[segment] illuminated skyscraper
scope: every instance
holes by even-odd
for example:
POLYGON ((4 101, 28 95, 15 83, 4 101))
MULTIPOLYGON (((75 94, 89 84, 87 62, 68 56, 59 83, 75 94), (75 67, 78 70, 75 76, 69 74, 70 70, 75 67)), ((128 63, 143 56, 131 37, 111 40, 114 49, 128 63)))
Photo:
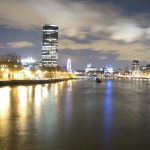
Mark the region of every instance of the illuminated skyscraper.
POLYGON ((132 70, 138 71, 139 69, 139 61, 137 60, 133 60, 132 65, 132 70))
POLYGON ((45 24, 47 25, 43 26, 43 33, 42 48, 42 66, 49 67, 57 67, 58 65, 58 27, 57 25, 53 25, 45 24))

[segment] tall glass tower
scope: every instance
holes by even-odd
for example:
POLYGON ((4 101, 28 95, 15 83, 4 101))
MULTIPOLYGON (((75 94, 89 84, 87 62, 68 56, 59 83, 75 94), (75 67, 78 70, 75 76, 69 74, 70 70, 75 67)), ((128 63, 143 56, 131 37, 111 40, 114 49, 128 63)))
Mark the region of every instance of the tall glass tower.
POLYGON ((57 25, 53 25, 45 24, 47 25, 43 26, 43 33, 42 48, 42 66, 49 67, 57 67, 58 65, 58 27, 57 25))

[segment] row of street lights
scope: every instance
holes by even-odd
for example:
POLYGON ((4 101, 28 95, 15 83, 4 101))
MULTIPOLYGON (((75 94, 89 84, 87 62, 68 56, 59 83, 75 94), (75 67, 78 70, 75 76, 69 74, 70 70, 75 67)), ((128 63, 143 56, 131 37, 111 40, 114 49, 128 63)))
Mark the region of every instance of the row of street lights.
POLYGON ((0 71, 0 80, 37 80, 42 79, 40 80, 47 79, 55 79, 70 78, 74 78, 74 74, 72 73, 67 72, 63 71, 43 71, 39 69, 38 69, 35 71, 34 72, 29 69, 24 69, 20 71, 11 71, 7 68, 1 68, 0 71))

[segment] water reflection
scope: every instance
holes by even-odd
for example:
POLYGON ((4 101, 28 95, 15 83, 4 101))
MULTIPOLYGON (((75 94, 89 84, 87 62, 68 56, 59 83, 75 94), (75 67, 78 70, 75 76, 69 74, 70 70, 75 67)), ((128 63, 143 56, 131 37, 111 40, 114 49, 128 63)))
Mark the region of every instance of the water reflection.
POLYGON ((60 83, 51 84, 50 86, 50 90, 49 93, 50 91, 49 97, 50 95, 50 101, 56 104, 58 103, 59 95, 63 94, 62 93, 63 88, 64 84, 64 82, 60 82, 60 83))
POLYGON ((2 136, 6 135, 8 127, 8 122, 9 114, 8 112, 10 108, 10 91, 11 91, 9 87, 3 87, 5 88, 0 88, 0 137, 4 137, 2 136), (6 118, 6 122, 5 120, 6 118))
POLYGON ((113 120, 112 116, 113 118, 112 113, 112 96, 113 98, 112 93, 112 82, 108 80, 106 82, 105 91, 105 95, 103 103, 103 110, 104 108, 103 113, 103 132, 104 142, 108 143, 111 139, 112 133, 112 118, 113 120))
POLYGON ((65 93, 65 106, 64 104, 65 108, 64 107, 65 112, 64 117, 65 121, 65 125, 66 133, 69 133, 67 132, 70 128, 71 123, 72 109, 72 97, 73 99, 72 94, 72 83, 73 82, 69 81, 68 80, 67 85, 65 93))
POLYGON ((140 81, 107 80, 101 84, 96 84, 95 82, 79 80, 77 81, 71 81, 47 84, 40 85, 20 86, 13 86, 0 88, 0 149, 13 149, 17 150, 19 149, 23 150, 32 149, 53 149, 51 150, 84 149, 88 150, 107 149, 122 150, 133 149, 138 150, 139 143, 143 146, 149 147, 150 145, 149 141, 150 135, 150 118, 149 120, 150 108, 149 94, 150 86, 146 81, 140 81), (134 148, 129 147, 134 144, 134 148))
POLYGON ((35 105, 37 108, 40 107, 42 99, 42 95, 41 91, 42 93, 41 89, 41 85, 37 85, 35 88, 35 93, 34 97, 35 95, 34 99, 35 105))
POLYGON ((0 118, 2 118, 6 117, 8 109, 9 109, 10 101, 10 88, 8 87, 3 87, 5 88, 0 88, 0 118))
POLYGON ((20 110, 24 110, 26 108, 28 97, 28 91, 27 87, 23 86, 19 86, 18 89, 17 94, 18 92, 18 97, 20 104, 20 110))

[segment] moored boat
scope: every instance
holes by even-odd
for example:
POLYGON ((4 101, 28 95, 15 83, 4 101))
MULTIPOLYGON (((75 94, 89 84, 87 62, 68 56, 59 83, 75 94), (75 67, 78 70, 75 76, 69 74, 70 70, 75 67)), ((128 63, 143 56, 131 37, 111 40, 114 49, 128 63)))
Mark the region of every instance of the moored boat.
POLYGON ((98 78, 96 78, 95 82, 97 83, 101 83, 103 81, 98 78))

